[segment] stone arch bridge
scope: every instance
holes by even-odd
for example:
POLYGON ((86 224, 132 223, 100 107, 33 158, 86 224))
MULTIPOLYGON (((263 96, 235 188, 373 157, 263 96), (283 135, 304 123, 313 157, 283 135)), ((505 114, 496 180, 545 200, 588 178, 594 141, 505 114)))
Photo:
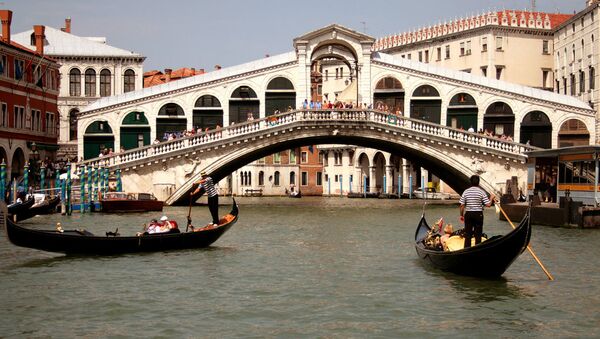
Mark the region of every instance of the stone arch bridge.
POLYGON ((202 171, 206 171, 217 181, 225 178, 235 170, 253 161, 276 152, 300 146, 320 144, 348 144, 379 149, 419 163, 459 192, 468 187, 468 178, 475 173, 481 175, 483 188, 497 193, 501 188, 500 183, 516 175, 520 183, 526 180, 526 152, 534 147, 482 135, 375 110, 298 110, 234 125, 183 138, 131 150, 113 155, 81 162, 78 166, 108 167, 111 172, 120 168, 124 191, 141 192, 151 192, 170 205, 187 204, 192 190, 202 171))

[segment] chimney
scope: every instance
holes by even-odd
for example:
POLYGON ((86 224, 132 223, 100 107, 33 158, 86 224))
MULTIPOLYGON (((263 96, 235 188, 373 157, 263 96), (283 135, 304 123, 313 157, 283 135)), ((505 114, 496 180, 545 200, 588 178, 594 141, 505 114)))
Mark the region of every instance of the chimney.
POLYGON ((71 33, 71 18, 69 17, 68 16, 65 20, 65 25, 64 32, 69 33, 71 33))
POLYGON ((200 68, 202 69, 199 69, 200 74, 204 74, 205 73, 205 69, 204 68, 200 68))
POLYGON ((171 77, 172 69, 166 69, 164 70, 165 78, 165 82, 169 82, 171 81, 171 77))
POLYGON ((220 70, 222 67, 221 66, 217 64, 217 65, 214 66, 215 71, 216 70, 220 70))
POLYGON ((35 40, 36 52, 41 55, 45 54, 44 53, 44 48, 45 30, 45 26, 41 25, 35 25, 33 26, 34 30, 35 40))
POLYGON ((2 26, 2 38, 5 42, 10 43, 11 39, 11 36, 10 29, 12 18, 12 11, 8 10, 0 10, 0 19, 2 26))

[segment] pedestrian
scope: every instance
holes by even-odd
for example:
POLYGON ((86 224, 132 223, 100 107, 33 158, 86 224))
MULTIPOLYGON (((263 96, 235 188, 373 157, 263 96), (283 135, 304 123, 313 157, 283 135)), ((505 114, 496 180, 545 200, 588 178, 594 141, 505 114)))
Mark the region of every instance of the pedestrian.
POLYGON ((201 173, 201 179, 196 183, 199 184, 198 188, 191 194, 194 195, 198 193, 203 188, 208 196, 208 202, 209 210, 211 214, 212 218, 212 225, 217 227, 219 223, 218 206, 218 192, 215 186, 212 178, 203 170, 201 173))
POLYGON ((479 187, 480 179, 479 175, 473 175, 470 179, 471 187, 470 187, 464 191, 459 201, 460 205, 460 220, 465 226, 465 231, 464 236, 465 240, 464 245, 465 248, 471 247, 471 238, 475 236, 475 245, 479 244, 481 241, 483 226, 483 206, 490 207, 492 202, 495 198, 492 193, 489 198, 484 190, 479 187))

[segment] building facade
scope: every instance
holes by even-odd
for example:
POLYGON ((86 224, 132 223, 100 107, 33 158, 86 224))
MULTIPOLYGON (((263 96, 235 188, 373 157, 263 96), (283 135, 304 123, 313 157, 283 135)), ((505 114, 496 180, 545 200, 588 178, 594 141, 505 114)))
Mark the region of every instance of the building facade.
POLYGON ((10 27, 13 13, 9 10, 0 10, 0 19, 2 23, 2 36, 0 40, 0 163, 6 164, 7 180, 16 179, 23 176, 25 163, 33 167, 37 165, 38 161, 47 157, 53 160, 58 148, 58 119, 59 113, 57 104, 60 84, 59 65, 56 61, 45 54, 45 27, 37 24, 28 36, 29 40, 27 46, 33 46, 32 50, 12 40, 10 27))
MULTIPOLYGON (((50 56, 60 63, 60 76, 62 80, 58 99, 59 127, 59 157, 73 159, 77 154, 77 137, 82 132, 77 130, 78 113, 85 107, 100 98, 131 92, 143 88, 143 62, 146 58, 139 54, 111 46, 107 44, 107 39, 103 37, 82 37, 72 34, 71 27, 71 18, 66 18, 65 27, 60 29, 46 27, 45 47, 46 55, 50 56)), ((24 46, 33 46, 30 37, 33 31, 26 31, 14 35, 13 40, 24 46)), ((129 136, 132 145, 137 145, 137 135, 134 130, 129 136)), ((147 145, 151 140, 145 140, 147 145)))

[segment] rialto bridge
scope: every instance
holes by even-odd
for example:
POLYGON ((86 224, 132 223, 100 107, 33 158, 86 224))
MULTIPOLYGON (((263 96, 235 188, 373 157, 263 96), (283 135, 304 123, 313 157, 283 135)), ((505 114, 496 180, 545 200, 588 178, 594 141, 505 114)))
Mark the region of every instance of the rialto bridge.
POLYGON ((294 51, 113 97, 102 98, 82 111, 78 120, 78 153, 89 163, 98 165, 101 159, 94 159, 102 147, 127 150, 101 161, 122 170, 125 190, 150 191, 172 203, 181 201, 200 171, 205 169, 217 179, 223 178, 241 166, 269 154, 297 146, 327 143, 348 144, 379 149, 418 161, 459 192, 471 173, 481 172, 487 189, 498 190, 497 184, 516 174, 523 182, 525 173, 524 145, 464 131, 471 128, 509 136, 515 141, 545 148, 590 143, 596 140, 594 110, 576 98, 508 83, 371 51, 374 38, 337 25, 331 25, 294 39, 294 51), (303 101, 333 101, 337 99, 350 102, 361 109, 351 111, 303 109, 303 101), (154 139, 162 140, 167 133, 200 128, 210 131, 150 146, 154 139), (340 90, 327 96, 323 92, 329 80, 343 84, 340 90), (485 170, 472 166, 474 156, 485 165, 485 170), (287 111, 291 108, 291 112, 269 117, 278 111, 287 111), (382 107, 402 116, 381 112, 382 107), (249 114, 256 120, 246 122, 249 114), (172 187, 165 194, 164 186, 172 187))

